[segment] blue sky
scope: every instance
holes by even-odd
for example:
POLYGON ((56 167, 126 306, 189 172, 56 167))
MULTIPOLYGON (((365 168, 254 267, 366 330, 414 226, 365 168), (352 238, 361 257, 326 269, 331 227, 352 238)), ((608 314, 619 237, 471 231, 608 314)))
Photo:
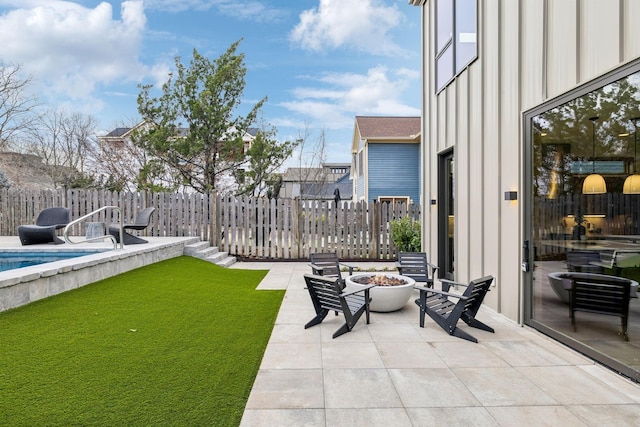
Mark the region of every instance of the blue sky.
POLYGON ((268 101, 262 111, 262 119, 277 128, 279 139, 294 139, 306 132, 310 144, 315 143, 321 132, 325 131, 328 162, 349 162, 355 115, 420 116, 420 10, 405 0, 143 0, 116 1, 80 0, 0 0, 0 62, 18 65, 35 79, 32 89, 38 93, 40 102, 72 112, 91 114, 98 120, 100 133, 139 121, 136 102, 139 83, 161 86, 174 66, 174 58, 179 55, 187 65, 194 49, 211 59, 218 58, 233 42, 243 38, 238 50, 244 54, 247 70, 244 103, 247 107, 266 96, 268 101))

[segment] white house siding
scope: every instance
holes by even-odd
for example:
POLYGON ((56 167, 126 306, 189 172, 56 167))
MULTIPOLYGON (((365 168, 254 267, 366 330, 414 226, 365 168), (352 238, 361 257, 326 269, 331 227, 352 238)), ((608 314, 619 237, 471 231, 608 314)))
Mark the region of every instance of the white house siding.
MULTIPOLYGON (((435 95, 433 57, 434 1, 422 2, 424 41, 423 158, 424 182, 422 200, 437 199, 438 181, 437 171, 438 154, 453 146, 455 155, 456 280, 464 282, 484 274, 496 275, 496 288, 487 295, 486 303, 514 320, 522 321, 521 307, 523 280, 520 268, 522 240, 523 201, 511 202, 504 200, 504 191, 516 190, 522 199, 523 154, 522 113, 640 56, 640 0, 478 0, 478 59, 441 92, 435 95)), ((436 259, 438 238, 437 205, 424 210, 424 244, 432 259, 436 259)))
POLYGON ((496 276, 496 288, 487 295, 486 303, 500 311, 501 276, 499 277, 501 258, 497 256, 499 249, 499 231, 502 207, 499 201, 500 174, 498 172, 498 163, 501 159, 500 144, 501 129, 497 125, 500 121, 500 99, 498 95, 501 83, 501 55, 500 48, 503 31, 499 22, 500 6, 498 0, 484 2, 478 9, 479 16, 478 53, 484 60, 472 64, 475 74, 474 83, 481 87, 476 89, 480 97, 476 102, 482 112, 480 121, 471 132, 482 135, 481 148, 485 154, 479 157, 480 164, 473 180, 479 182, 483 203, 476 208, 482 211, 481 230, 476 230, 474 241, 479 241, 471 252, 482 256, 473 261, 474 268, 458 279, 461 280, 485 274, 492 274, 496 276))
POLYGON ((367 175, 366 152, 366 147, 363 140, 359 138, 355 158, 355 168, 352 167, 352 175, 354 190, 353 192, 354 196, 353 201, 361 201, 366 199, 366 183, 367 175), (360 171, 364 171, 362 175, 360 175, 360 171))
POLYGON ((640 26, 636 17, 640 16, 640 2, 629 0, 625 2, 623 10, 623 23, 625 31, 623 36, 625 36, 623 41, 624 45, 623 55, 625 59, 630 59, 636 57, 640 52, 640 26))

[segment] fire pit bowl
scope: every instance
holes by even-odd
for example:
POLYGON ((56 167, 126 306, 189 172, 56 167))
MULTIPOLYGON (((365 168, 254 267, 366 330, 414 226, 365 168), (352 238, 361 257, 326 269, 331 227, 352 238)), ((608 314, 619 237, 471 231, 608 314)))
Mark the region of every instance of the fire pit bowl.
POLYGON ((370 289, 370 298, 371 296, 370 310, 376 312, 390 312, 399 310, 405 306, 410 298, 415 284, 415 280, 398 274, 380 273, 359 273, 346 278, 346 288, 350 290, 355 290, 363 287, 369 284, 376 284, 377 286, 370 289))

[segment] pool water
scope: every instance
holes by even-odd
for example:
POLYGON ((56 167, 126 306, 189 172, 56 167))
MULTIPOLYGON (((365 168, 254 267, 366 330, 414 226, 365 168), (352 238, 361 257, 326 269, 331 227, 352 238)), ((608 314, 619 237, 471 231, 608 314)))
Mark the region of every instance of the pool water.
POLYGON ((52 251, 48 252, 44 251, 32 252, 0 252, 0 272, 52 262, 104 252, 106 250, 93 250, 89 251, 52 251))

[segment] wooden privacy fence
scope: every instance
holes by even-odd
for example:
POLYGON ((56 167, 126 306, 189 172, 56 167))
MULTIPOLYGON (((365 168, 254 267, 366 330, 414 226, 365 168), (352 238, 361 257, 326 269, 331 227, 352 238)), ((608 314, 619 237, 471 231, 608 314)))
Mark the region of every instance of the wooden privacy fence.
MULTIPOLYGON (((150 225, 143 233, 149 236, 193 236, 210 242, 222 251, 244 258, 305 259, 313 252, 337 252, 342 259, 395 259, 397 250, 390 237, 390 221, 408 215, 416 220, 420 220, 420 207, 416 205, 354 202, 340 202, 337 207, 335 202, 291 199, 271 199, 210 194, 152 193, 122 193, 99 190, 68 190, 27 192, 2 189, 0 193, 0 236, 15 236, 19 224, 33 224, 39 212, 46 207, 63 206, 70 208, 73 220, 105 206, 118 206, 122 211, 124 222, 131 222, 138 211, 151 206, 156 208, 150 225)), ((116 212, 102 211, 87 221, 93 222, 116 223, 119 219, 116 212)), ((86 222, 74 227, 71 235, 84 235, 86 222)))
POLYGON ((541 259, 552 259, 563 258, 567 249, 561 246, 552 244, 558 240, 573 240, 572 229, 575 223, 575 215, 583 215, 585 222, 586 234, 591 238, 612 235, 640 235, 640 198, 636 195, 627 195, 620 193, 608 193, 599 195, 586 195, 578 194, 562 196, 554 199, 539 197, 534 198, 533 223, 533 238, 536 248, 536 258, 541 259))

